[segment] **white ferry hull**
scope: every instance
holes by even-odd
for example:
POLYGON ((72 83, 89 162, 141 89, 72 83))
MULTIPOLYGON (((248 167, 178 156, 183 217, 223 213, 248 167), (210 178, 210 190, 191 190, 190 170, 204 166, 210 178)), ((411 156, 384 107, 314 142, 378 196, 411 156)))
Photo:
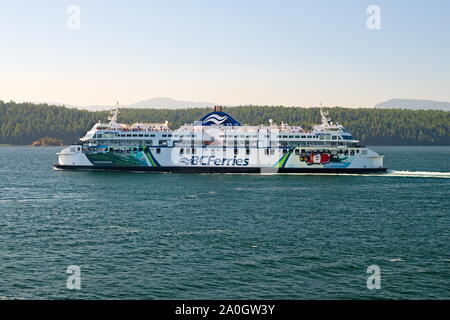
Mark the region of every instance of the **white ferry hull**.
MULTIPOLYGON (((145 148, 141 151, 129 151, 125 152, 113 151, 107 151, 84 153, 79 146, 71 146, 59 153, 59 163, 54 165, 54 169, 65 170, 93 170, 126 171, 173 172, 201 173, 345 173, 383 172, 387 170, 383 166, 383 157, 378 155, 369 149, 365 149, 366 155, 342 155, 335 152, 321 153, 294 148, 274 150, 273 154, 265 154, 265 150, 256 148, 248 149, 244 148, 234 149, 204 148, 145 148), (192 152, 193 149, 195 154, 185 155, 186 151, 192 152)), ((96 150, 110 150, 106 145, 96 150)))

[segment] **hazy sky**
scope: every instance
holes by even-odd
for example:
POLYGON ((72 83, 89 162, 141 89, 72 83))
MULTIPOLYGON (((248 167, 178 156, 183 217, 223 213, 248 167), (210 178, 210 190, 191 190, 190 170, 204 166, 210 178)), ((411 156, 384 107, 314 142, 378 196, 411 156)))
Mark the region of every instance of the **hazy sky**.
POLYGON ((128 103, 160 96, 193 101, 201 100, 225 104, 316 105, 320 103, 353 107, 371 106, 394 97, 450 101, 450 1, 377 0, 307 1, 222 0, 138 1, 63 0, 47 1, 0 0, 0 100, 33 101, 53 101, 81 105, 128 103), (378 5, 381 10, 381 30, 369 30, 366 25, 368 5, 378 5), (80 9, 80 29, 69 30, 67 7, 76 4, 80 9))

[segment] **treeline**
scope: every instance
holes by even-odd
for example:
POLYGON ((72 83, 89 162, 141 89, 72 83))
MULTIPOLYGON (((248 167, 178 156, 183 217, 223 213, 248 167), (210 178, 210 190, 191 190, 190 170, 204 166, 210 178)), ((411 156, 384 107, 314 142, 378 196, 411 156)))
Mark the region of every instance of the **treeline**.
MULTIPOLYGON (((435 110, 377 109, 368 108, 357 109, 335 107, 328 110, 334 120, 342 124, 356 137, 368 145, 450 145, 449 129, 450 125, 450 112, 435 110)), ((108 111, 98 111, 94 112, 44 104, 18 103, 0 101, 0 144, 12 144, 27 145, 43 137, 51 137, 63 140, 66 145, 77 141, 98 121, 107 122, 108 111)), ((228 113, 242 124, 257 125, 263 123, 267 124, 270 118, 277 123, 285 122, 292 125, 300 125, 308 130, 311 125, 320 122, 319 108, 299 108, 276 106, 241 106, 224 109, 228 113)), ((163 122, 168 119, 171 128, 177 128, 181 125, 197 120, 211 110, 206 108, 172 110, 164 109, 120 109, 119 119, 122 123, 145 122, 163 122)))

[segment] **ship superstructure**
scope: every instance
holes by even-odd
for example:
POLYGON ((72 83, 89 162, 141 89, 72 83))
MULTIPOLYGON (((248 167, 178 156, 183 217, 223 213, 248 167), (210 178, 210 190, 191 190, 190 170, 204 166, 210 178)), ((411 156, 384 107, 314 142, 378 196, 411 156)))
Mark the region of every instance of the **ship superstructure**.
POLYGON ((131 125, 117 123, 119 109, 114 110, 108 119, 109 123, 97 123, 80 139, 81 143, 70 146, 59 152, 59 162, 53 166, 60 169, 145 171, 178 172, 229 172, 252 173, 262 172, 287 173, 358 173, 387 171, 383 166, 383 157, 362 145, 341 125, 333 121, 327 112, 321 109, 321 123, 308 130, 282 122, 276 125, 271 119, 267 125, 250 126, 241 124, 217 106, 213 111, 191 124, 186 124, 175 130, 170 129, 168 123, 135 123, 131 125))

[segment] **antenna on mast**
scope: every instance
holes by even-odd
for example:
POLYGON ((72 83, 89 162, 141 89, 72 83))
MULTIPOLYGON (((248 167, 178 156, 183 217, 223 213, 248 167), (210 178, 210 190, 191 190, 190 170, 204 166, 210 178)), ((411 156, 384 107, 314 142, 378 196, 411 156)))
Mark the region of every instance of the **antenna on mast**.
POLYGON ((332 121, 328 113, 328 112, 323 110, 323 105, 324 104, 320 103, 320 112, 322 123, 322 124, 326 124, 331 125, 332 123, 332 121))
POLYGON ((117 100, 116 108, 115 110, 111 110, 110 115, 107 119, 110 121, 109 125, 117 125, 117 117, 119 112, 119 108, 118 107, 119 103, 117 100))

